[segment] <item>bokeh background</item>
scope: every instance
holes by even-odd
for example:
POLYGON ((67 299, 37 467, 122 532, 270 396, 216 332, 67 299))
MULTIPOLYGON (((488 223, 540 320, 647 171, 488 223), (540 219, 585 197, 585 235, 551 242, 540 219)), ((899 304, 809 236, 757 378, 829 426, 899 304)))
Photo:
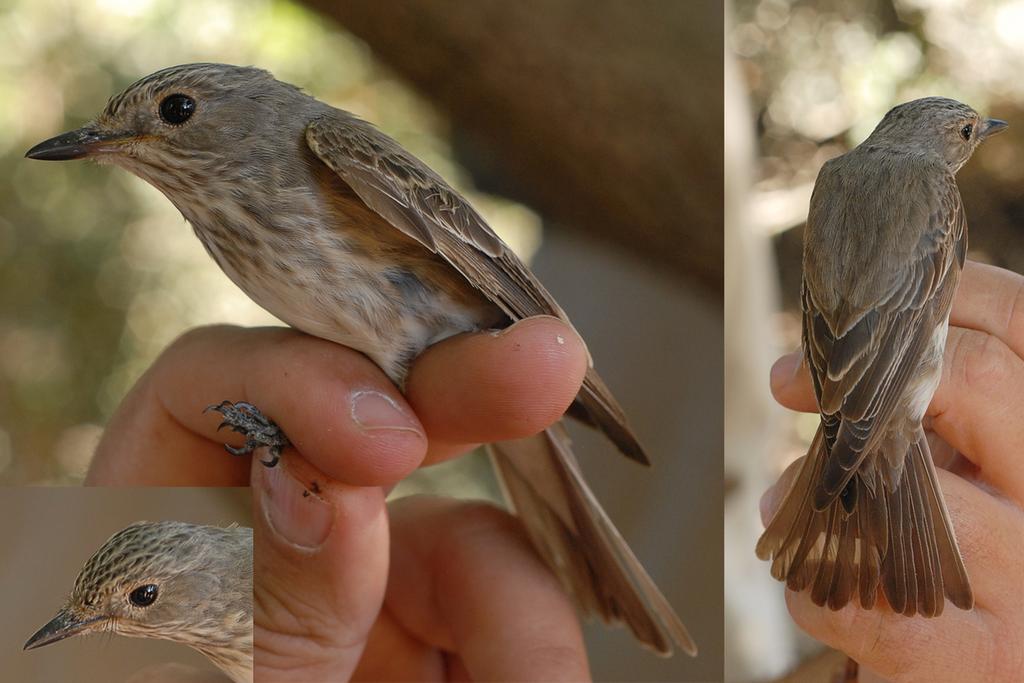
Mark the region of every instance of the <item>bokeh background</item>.
POLYGON ((5 489, 0 496, 0 512, 5 522, 0 532, 0 598, 4 605, 4 617, 0 622, 0 670, 5 680, 29 682, 57 681, 122 682, 146 667, 171 662, 211 672, 219 671, 204 656, 188 647, 170 642, 102 634, 67 639, 24 653, 21 646, 62 607, 82 566, 113 534, 135 522, 172 520, 223 527, 233 524, 251 526, 251 497, 248 489, 180 488, 147 489, 139 488, 24 488, 5 489))
POLYGON ((727 74, 727 185, 726 256, 727 382, 726 451, 727 586, 728 681, 771 680, 807 661, 807 669, 793 680, 825 680, 842 660, 794 632, 782 603, 782 586, 769 579, 767 564, 755 559, 752 549, 762 528, 757 511, 758 497, 792 460, 803 455, 817 425, 817 416, 785 413, 772 404, 767 381, 770 364, 781 353, 799 347, 798 303, 803 225, 814 180, 823 162, 861 142, 891 106, 921 96, 940 95, 962 100, 983 113, 1010 121, 1010 131, 982 147, 957 177, 970 225, 970 257, 1024 273, 1024 242, 1021 225, 1023 165, 1019 158, 1024 129, 1024 2, 1015 0, 731 0, 726 24, 727 74))
MULTIPOLYGON (((533 3, 443 0, 296 2, 273 0, 0 0, 0 223, 0 484, 78 484, 106 420, 133 382, 171 340, 190 327, 207 323, 275 324, 220 273, 175 210, 157 191, 126 173, 85 163, 40 163, 21 158, 30 145, 90 119, 113 93, 156 69, 183 62, 218 61, 261 66, 323 100, 374 121, 455 184, 546 283, 587 339, 596 362, 656 461, 651 471, 633 466, 590 432, 573 433, 596 493, 693 632, 702 650, 699 659, 660 660, 639 649, 624 632, 595 625, 587 629, 595 675, 601 680, 720 680, 722 661, 721 383, 722 371, 722 9, 718 0, 549 0, 533 3)), ((421 472, 398 490, 495 496, 486 461, 478 456, 421 472)))

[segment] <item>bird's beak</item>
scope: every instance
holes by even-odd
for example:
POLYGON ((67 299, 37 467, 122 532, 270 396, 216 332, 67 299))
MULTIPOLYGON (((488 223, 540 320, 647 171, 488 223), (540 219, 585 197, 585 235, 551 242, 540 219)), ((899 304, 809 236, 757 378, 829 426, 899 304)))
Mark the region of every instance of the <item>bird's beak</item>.
POLYGON ((102 616, 79 617, 65 607, 53 619, 31 636, 24 646, 23 650, 29 650, 53 643, 88 631, 90 626, 107 618, 102 616))
POLYGON ((983 140, 1005 130, 1008 126, 1008 123, 1002 120, 994 119, 987 119, 983 124, 980 133, 981 140, 983 140))
POLYGON ((25 154, 26 158, 41 160, 71 160, 118 152, 125 142, 137 138, 131 133, 103 131, 87 126, 82 128, 65 133, 42 142, 34 146, 25 154))

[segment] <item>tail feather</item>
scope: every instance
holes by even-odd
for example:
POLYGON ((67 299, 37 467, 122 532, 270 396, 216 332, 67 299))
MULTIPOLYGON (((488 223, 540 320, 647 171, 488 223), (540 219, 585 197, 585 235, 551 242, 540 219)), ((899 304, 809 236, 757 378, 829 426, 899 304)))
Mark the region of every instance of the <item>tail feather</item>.
POLYGON ((693 656, 697 650, 687 630, 605 513, 585 483, 563 427, 557 424, 534 437, 488 445, 492 459, 508 500, 522 520, 535 547, 573 597, 581 610, 611 623, 622 622, 628 626, 639 641, 660 654, 671 654, 674 645, 693 656))
POLYGON ((934 537, 939 566, 943 580, 943 593, 958 608, 968 610, 973 608, 974 598, 970 583, 955 536, 947 508, 941 494, 927 441, 922 431, 919 436, 916 446, 916 457, 919 462, 916 475, 926 484, 922 486, 924 502, 929 511, 932 527, 935 531, 934 537))
POLYGON ((857 598, 864 609, 874 608, 880 586, 893 611, 906 615, 938 616, 943 611, 945 597, 962 610, 973 607, 973 595, 942 496, 923 430, 911 445, 904 461, 905 470, 894 491, 889 491, 879 475, 874 481, 865 481, 859 472, 851 481, 852 508, 845 507, 842 496, 837 495, 822 509, 816 509, 813 493, 829 458, 820 427, 808 454, 790 488, 757 545, 756 552, 761 559, 772 560, 772 575, 797 592, 809 589, 814 603, 837 610, 857 598))
MULTIPOLYGON (((913 549, 915 565, 919 568, 918 575, 918 601, 923 607, 924 613, 937 613, 944 599, 942 591, 942 576, 934 527, 929 510, 925 502, 925 494, 923 488, 926 484, 921 479, 920 467, 908 467, 904 475, 912 479, 906 487, 914 510, 914 517, 920 523, 921 529, 913 538, 916 542, 913 549)), ((925 455, 929 463, 931 458, 925 455)), ((910 447, 916 449, 916 444, 910 447)))
POLYGON ((626 457, 645 465, 649 465, 650 461, 632 430, 623 411, 603 381, 593 368, 588 368, 582 387, 575 401, 570 407, 568 414, 572 417, 602 431, 626 457))
POLYGON ((858 499, 865 501, 857 520, 860 537, 867 540, 860 544, 860 562, 854 567, 858 574, 857 594, 864 609, 869 609, 876 603, 881 567, 881 557, 885 551, 887 535, 886 529, 887 521, 883 521, 879 525, 879 519, 886 520, 888 510, 882 498, 880 503, 872 503, 874 493, 858 477, 858 499))

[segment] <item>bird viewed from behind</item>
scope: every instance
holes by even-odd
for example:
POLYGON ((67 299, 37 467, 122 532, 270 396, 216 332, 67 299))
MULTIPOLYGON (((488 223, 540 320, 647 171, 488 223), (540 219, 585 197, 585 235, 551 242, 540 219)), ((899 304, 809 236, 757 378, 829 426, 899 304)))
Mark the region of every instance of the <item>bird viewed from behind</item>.
POLYGON ((74 636, 101 633, 171 640, 198 649, 236 683, 251 683, 253 664, 252 529, 244 527, 219 528, 172 521, 135 523, 113 535, 83 566, 61 611, 29 639, 23 649, 30 650, 74 636))
MULTIPOLYGON (((402 389, 412 362, 428 346, 458 333, 506 327, 517 320, 542 314, 569 319, 532 273, 452 187, 395 141, 353 115, 323 103, 259 69, 217 64, 190 64, 156 71, 112 98, 97 118, 83 127, 41 143, 27 153, 30 158, 56 160, 86 158, 123 167, 160 189, 188 220, 209 253, 231 279, 262 307, 297 329, 363 352, 402 389)), ((641 642, 661 653, 671 653, 672 642, 693 655, 695 648, 686 629, 605 514, 584 481, 561 423, 535 437, 491 446, 495 466, 508 497, 536 547, 582 608, 607 620, 626 623, 641 642)), ((603 431, 627 457, 643 463, 648 461, 614 397, 591 367, 569 415, 603 431)), ((252 405, 239 410, 220 404, 228 423, 249 436, 244 452, 252 450, 269 423, 238 420, 257 412, 252 405)), ((262 442, 271 447, 272 463, 286 439, 262 442)))
POLYGON ((946 598, 961 610, 973 608, 973 593, 936 476, 922 419, 940 380, 950 312, 967 251, 967 222, 954 176, 982 141, 1006 128, 1006 122, 982 118, 972 108, 947 98, 931 97, 902 104, 889 111, 867 139, 851 151, 827 162, 819 173, 812 196, 804 240, 802 300, 803 350, 821 415, 818 430, 793 483, 757 545, 758 557, 772 560, 771 573, 794 591, 810 590, 813 602, 836 610, 856 599, 865 610, 875 607, 879 587, 895 613, 933 617, 942 613, 946 598))

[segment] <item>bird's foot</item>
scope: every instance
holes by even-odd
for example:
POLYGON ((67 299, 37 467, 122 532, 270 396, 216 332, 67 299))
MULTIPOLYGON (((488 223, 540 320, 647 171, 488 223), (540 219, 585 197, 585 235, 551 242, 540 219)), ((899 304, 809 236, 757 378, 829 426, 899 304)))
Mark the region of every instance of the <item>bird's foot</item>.
POLYGON ((224 417, 217 430, 227 427, 245 437, 245 444, 238 448, 225 444, 225 450, 236 456, 247 455, 261 448, 267 448, 268 460, 260 460, 266 467, 273 467, 279 462, 282 451, 291 443, 278 425, 262 414, 260 410, 250 403, 242 402, 231 402, 226 400, 218 404, 208 406, 203 412, 216 411, 224 417))

